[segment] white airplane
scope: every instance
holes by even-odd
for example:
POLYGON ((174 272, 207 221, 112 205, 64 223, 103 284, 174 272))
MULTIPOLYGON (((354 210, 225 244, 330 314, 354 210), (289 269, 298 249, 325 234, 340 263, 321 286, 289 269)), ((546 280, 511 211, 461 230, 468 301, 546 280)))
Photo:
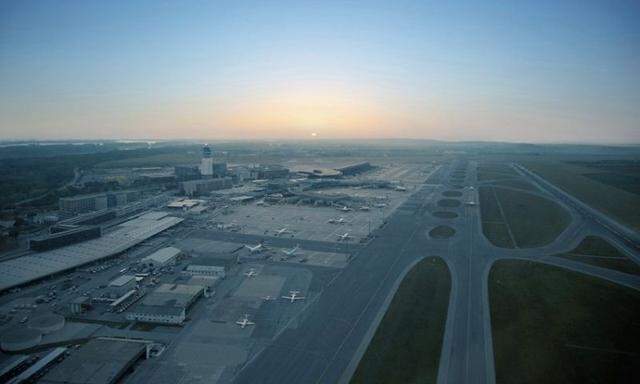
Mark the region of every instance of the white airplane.
POLYGON ((394 189, 397 191, 406 191, 407 189, 406 187, 400 186, 396 186, 394 189))
POLYGON ((264 243, 259 243, 258 245, 254 246, 245 245, 245 248, 249 249, 250 253, 258 253, 263 251, 267 248, 262 244, 264 243))
POLYGON ((339 211, 346 212, 352 211, 352 208, 346 207, 348 206, 344 206, 340 208, 337 208, 339 211))
POLYGON ((288 300, 292 303, 296 300, 303 300, 306 298, 303 296, 299 296, 297 295, 301 292, 297 290, 290 290, 288 296, 283 296, 281 297, 288 300))
POLYGON ((370 211, 370 207, 368 206, 361 206, 359 209, 362 211, 370 211))
POLYGON ((377 208, 383 208, 387 207, 387 204, 385 203, 380 203, 373 205, 377 208))
POLYGON ((275 300, 275 297, 268 295, 261 298, 265 301, 270 301, 275 300))
POLYGON ((328 221, 328 223, 337 224, 344 224, 346 222, 344 218, 341 217, 337 219, 333 218, 328 221))
POLYGON ((282 252, 286 255, 290 257, 294 255, 299 249, 299 244, 293 248, 289 250, 285 249, 282 250, 282 252))
POLYGON ((256 270, 252 268, 243 274, 247 277, 254 277, 258 275, 259 274, 255 271, 256 270))
POLYGON ((345 233, 341 235, 338 235, 338 241, 346 241, 350 239, 352 237, 348 234, 350 233, 345 233))
POLYGON ((464 204, 471 206, 475 206, 476 204, 477 203, 473 201, 469 201, 464 204))
POLYGON ((255 325, 255 323, 248 320, 248 314, 244 314, 244 317, 235 322, 237 323, 236 324, 240 326, 241 328, 245 328, 247 326, 251 325, 255 325))
POLYGON ((280 236, 284 234, 288 234, 292 233, 291 231, 286 228, 281 228, 275 232, 275 236, 280 236))

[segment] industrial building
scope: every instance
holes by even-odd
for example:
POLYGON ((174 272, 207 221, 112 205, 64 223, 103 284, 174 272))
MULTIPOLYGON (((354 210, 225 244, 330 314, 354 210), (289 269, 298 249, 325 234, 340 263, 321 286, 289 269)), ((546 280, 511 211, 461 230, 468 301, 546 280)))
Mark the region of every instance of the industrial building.
POLYGON ((178 181, 184 181, 200 179, 201 178, 200 169, 198 166, 190 165, 182 165, 174 167, 175 176, 178 181))
POLYGON ((136 282, 136 277, 133 275, 121 275, 111 281, 109 284, 110 287, 125 288, 131 288, 135 286, 136 282))
POLYGON ((89 309, 90 309, 91 305, 90 304, 90 298, 85 296, 79 296, 75 298, 69 303, 69 309, 72 314, 79 314, 83 313, 89 309))
POLYGON ((157 268, 172 264, 174 264, 176 260, 182 253, 180 249, 173 247, 167 247, 159 250, 148 256, 144 257, 141 261, 141 263, 157 268))
POLYGON ((46 251, 93 239, 99 238, 101 235, 101 228, 98 226, 82 226, 59 232, 52 233, 52 234, 30 240, 29 245, 30 249, 36 251, 46 251))
POLYGON ((196 196, 208 194, 211 191, 229 188, 233 186, 232 178, 228 177, 221 177, 223 178, 206 179, 186 181, 180 183, 180 188, 183 193, 188 196, 196 196))
POLYGON ((81 213, 102 210, 107 208, 107 199, 106 194, 93 194, 91 195, 82 195, 73 197, 61 198, 59 200, 59 210, 69 213, 81 213))
POLYGON ((121 206, 140 200, 142 194, 138 191, 117 191, 113 192, 110 192, 98 194, 82 195, 72 197, 60 198, 59 201, 59 207, 61 211, 75 214, 103 210, 110 208, 121 206))
POLYGON ((335 169, 345 175, 349 176, 354 175, 368 171, 376 168, 368 162, 362 162, 353 164, 341 167, 335 169))
POLYGON ((153 212, 121 224, 112 231, 98 238, 56 249, 0 262, 0 291, 20 285, 54 274, 61 272, 108 257, 116 255, 134 246, 183 221, 183 219, 169 216, 165 213, 153 212))
POLYGON ((126 316, 127 320, 154 323, 179 325, 183 323, 186 318, 186 312, 197 299, 204 294, 205 287, 198 285, 170 284, 162 284, 151 293, 145 296, 140 302, 127 312, 126 316))
POLYGON ((290 172, 289 169, 284 167, 280 165, 263 165, 258 169, 258 173, 257 178, 260 179, 270 179, 287 178, 290 172))
POLYGON ((220 278, 224 278, 226 276, 225 267, 221 266, 211 265, 197 265, 191 264, 182 272, 192 276, 211 276, 220 278))
POLYGON ((79 349, 70 353, 70 355, 57 365, 53 366, 38 382, 45 384, 112 384, 119 381, 135 363, 147 355, 148 343, 132 340, 102 339, 91 339, 79 349))

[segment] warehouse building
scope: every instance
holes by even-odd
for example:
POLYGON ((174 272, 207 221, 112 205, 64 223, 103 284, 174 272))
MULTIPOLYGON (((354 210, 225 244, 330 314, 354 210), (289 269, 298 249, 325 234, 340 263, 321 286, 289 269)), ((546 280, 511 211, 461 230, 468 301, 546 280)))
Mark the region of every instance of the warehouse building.
POLYGON ((85 226, 74 228, 64 231, 29 240, 29 245, 30 249, 36 251, 46 251, 93 239, 99 238, 101 235, 101 228, 98 226, 85 226))
POLYGON ((144 342, 112 339, 92 339, 76 351, 72 351, 69 356, 57 365, 51 368, 38 382, 44 384, 113 384, 120 381, 136 362, 146 356, 148 344, 144 342))
POLYGON ((180 249, 173 247, 167 247, 159 250, 150 255, 143 258, 141 262, 149 266, 157 268, 169 265, 174 264, 177 259, 182 253, 180 249))
POLYGON ((269 179, 288 178, 290 172, 289 169, 284 167, 280 165, 263 165, 258 169, 258 173, 257 178, 260 179, 269 179))
POLYGON ((162 284, 151 293, 144 297, 141 302, 128 311, 126 318, 131 321, 136 321, 152 323, 180 325, 184 322, 188 310, 195 301, 204 294, 205 287, 198 285, 170 284, 162 284))
POLYGON ((208 265, 195 265, 193 264, 188 266, 183 272, 184 273, 193 276, 209 276, 221 278, 224 278, 226 274, 224 266, 208 265))
POLYGON ((376 167, 372 166, 369 162, 362 162, 358 163, 345 166, 338 168, 335 169, 340 172, 344 175, 354 175, 359 174, 373 169, 376 167))

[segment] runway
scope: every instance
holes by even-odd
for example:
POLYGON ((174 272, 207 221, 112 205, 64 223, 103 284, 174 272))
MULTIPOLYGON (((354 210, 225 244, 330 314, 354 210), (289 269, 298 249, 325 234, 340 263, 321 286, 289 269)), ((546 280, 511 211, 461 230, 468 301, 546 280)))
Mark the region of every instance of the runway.
MULTIPOLYGON (((433 183, 433 179, 446 177, 451 171, 452 166, 433 176, 426 183, 389 217, 387 225, 375 232, 375 239, 357 251, 350 265, 338 274, 301 316, 298 327, 287 329, 257 356, 240 369, 234 381, 238 383, 325 383, 348 382, 372 334, 370 330, 385 309, 385 300, 397 287, 397 283, 411 264, 426 256, 441 256, 448 264, 452 277, 452 287, 438 374, 438 383, 495 383, 495 374, 488 292, 488 274, 493 263, 500 259, 523 259, 542 262, 603 278, 636 289, 640 289, 639 277, 555 257, 553 255, 571 250, 588 234, 597 234, 616 243, 628 244, 598 222, 590 219, 541 185, 541 192, 548 198, 560 203, 571 211, 573 221, 554 242, 544 247, 527 249, 505 249, 492 246, 482 233, 479 207, 464 205, 458 208, 448 208, 460 214, 457 219, 439 219, 432 216, 427 208, 440 198, 447 186, 433 183), (456 229, 456 235, 446 241, 428 238, 427 232, 435 226, 444 223, 456 229)), ((476 181, 476 166, 469 166, 467 180, 476 181)), ((626 249, 636 260, 640 259, 634 249, 626 249)), ((464 185, 475 185, 474 181, 464 185)))

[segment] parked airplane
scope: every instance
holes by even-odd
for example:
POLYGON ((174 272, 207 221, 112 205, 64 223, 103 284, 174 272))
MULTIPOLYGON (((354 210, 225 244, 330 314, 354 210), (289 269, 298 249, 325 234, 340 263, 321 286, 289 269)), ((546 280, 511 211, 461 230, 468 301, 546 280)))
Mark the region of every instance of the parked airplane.
POLYGON ((346 212, 352 211, 353 209, 346 206, 344 206, 340 208, 337 208, 339 211, 346 212))
POLYGON ((288 234, 292 233, 291 231, 286 228, 281 228, 275 232, 275 236, 279 236, 284 234, 288 234))
POLYGON ((465 202, 465 204, 471 206, 475 206, 476 204, 476 202, 472 201, 467 201, 469 202, 465 202))
POLYGON ((265 301, 271 301, 276 299, 275 297, 268 295, 267 296, 263 296, 262 299, 265 301))
POLYGON ((245 328, 247 326, 251 325, 255 325, 255 323, 248 320, 248 314, 244 314, 244 317, 235 322, 237 323, 236 324, 240 326, 241 328, 245 328))
POLYGON ((361 206, 359 209, 362 211, 370 211, 370 207, 368 206, 361 206))
POLYGON ((259 274, 255 271, 256 270, 252 268, 243 274, 247 277, 254 277, 258 275, 259 274))
POLYGON ((346 222, 344 218, 341 217, 337 219, 333 218, 328 221, 328 223, 337 224, 344 224, 346 222))
POLYGON ((400 186, 395 186, 394 190, 395 189, 397 191, 406 191, 407 189, 406 187, 400 186))
POLYGON ((290 290, 288 296, 283 296, 281 297, 288 300, 292 303, 296 300, 303 300, 306 298, 303 296, 299 296, 297 295, 301 292, 297 290, 290 290))
POLYGON ((350 239, 352 237, 348 234, 350 233, 345 233, 341 235, 338 235, 338 241, 346 241, 350 239))
POLYGON ((385 203, 377 203, 379 204, 375 204, 374 207, 379 208, 383 208, 387 207, 387 204, 385 203))
POLYGON ((263 244, 264 243, 259 243, 258 245, 254 246, 245 245, 246 248, 249 249, 250 253, 258 253, 263 251, 267 249, 266 248, 263 244))
POLYGON ((282 252, 286 255, 290 257, 294 255, 299 249, 299 244, 293 248, 289 250, 285 249, 282 250, 282 252))

